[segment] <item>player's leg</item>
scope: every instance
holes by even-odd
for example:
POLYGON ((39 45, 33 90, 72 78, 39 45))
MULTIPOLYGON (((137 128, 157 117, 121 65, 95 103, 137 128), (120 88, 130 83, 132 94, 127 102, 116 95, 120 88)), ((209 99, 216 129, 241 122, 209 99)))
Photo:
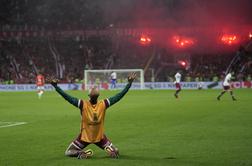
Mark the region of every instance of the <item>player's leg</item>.
POLYGON ((104 137, 100 142, 96 143, 95 144, 102 149, 106 151, 109 156, 113 158, 119 158, 119 152, 118 148, 114 146, 108 138, 104 135, 104 137))
POLYGON ((230 90, 231 87, 229 86, 223 86, 223 90, 217 98, 217 100, 220 100, 221 96, 225 94, 226 92, 230 90))
POLYGON ((93 151, 89 149, 89 150, 84 151, 82 150, 90 144, 86 142, 80 140, 80 134, 68 147, 65 152, 65 155, 69 157, 77 157, 79 159, 84 159, 89 158, 93 155, 93 151))
POLYGON ((177 89, 174 94, 175 98, 178 98, 177 92, 178 94, 177 89))
POLYGON ((226 92, 226 90, 223 90, 217 98, 217 100, 220 100, 221 96, 225 94, 226 92))
POLYGON ((176 91, 174 95, 177 99, 178 97, 178 95, 181 90, 181 87, 179 83, 176 83, 176 91))
POLYGON ((180 89, 177 89, 174 95, 177 99, 178 98, 178 94, 180 91, 180 89))
POLYGON ((44 86, 40 86, 40 96, 41 98, 44 92, 44 86))
POLYGON ((114 88, 116 88, 116 85, 117 81, 115 79, 114 81, 114 88))
POLYGON ((113 80, 111 78, 111 84, 110 88, 113 89, 113 80))
POLYGON ((232 98, 233 101, 236 101, 236 98, 235 98, 232 90, 230 90, 230 94, 232 98))
POLYGON ((116 87, 116 80, 114 79, 112 79, 112 86, 114 90, 116 87))
POLYGON ((37 86, 37 90, 38 98, 40 99, 42 95, 43 91, 42 93, 42 89, 41 86, 37 86))

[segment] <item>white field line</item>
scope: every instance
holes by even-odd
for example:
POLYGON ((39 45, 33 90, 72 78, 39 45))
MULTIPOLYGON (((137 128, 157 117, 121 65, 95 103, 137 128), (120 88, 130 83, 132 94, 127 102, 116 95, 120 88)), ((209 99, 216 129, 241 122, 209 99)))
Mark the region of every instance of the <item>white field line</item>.
POLYGON ((0 128, 12 127, 15 126, 27 124, 27 122, 0 122, 0 128), (1 124, 5 124, 6 125, 1 125, 1 124))

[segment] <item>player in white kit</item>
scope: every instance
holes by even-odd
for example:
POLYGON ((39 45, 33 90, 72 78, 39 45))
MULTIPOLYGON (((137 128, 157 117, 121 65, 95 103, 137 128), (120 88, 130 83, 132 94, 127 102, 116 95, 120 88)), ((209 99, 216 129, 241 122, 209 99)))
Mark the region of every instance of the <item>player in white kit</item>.
POLYGON ((178 98, 178 94, 181 90, 181 86, 180 83, 181 79, 181 75, 178 71, 175 75, 175 80, 174 84, 175 82, 176 91, 174 95, 177 99, 178 98))
POLYGON ((220 100, 221 96, 227 92, 228 91, 229 91, 231 96, 232 96, 232 100, 235 101, 236 99, 233 94, 233 92, 231 87, 231 83, 232 75, 230 71, 226 76, 223 83, 223 90, 217 98, 217 100, 220 100))
POLYGON ((110 74, 111 82, 111 89, 115 89, 116 87, 117 80, 117 76, 116 72, 112 71, 111 76, 110 74))

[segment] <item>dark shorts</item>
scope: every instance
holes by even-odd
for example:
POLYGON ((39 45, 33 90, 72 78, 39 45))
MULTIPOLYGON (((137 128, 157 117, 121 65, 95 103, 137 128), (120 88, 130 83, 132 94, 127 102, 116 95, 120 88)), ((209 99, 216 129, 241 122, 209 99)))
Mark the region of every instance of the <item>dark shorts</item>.
POLYGON ((223 89, 226 91, 231 89, 231 87, 229 86, 223 86, 223 89))
POLYGON ((176 90, 180 90, 181 88, 181 87, 180 83, 175 83, 176 90))
POLYGON ((111 84, 116 84, 117 82, 117 80, 115 79, 111 79, 111 84))
MULTIPOLYGON (((90 144, 92 144, 81 140, 81 134, 79 134, 77 138, 73 141, 73 144, 80 149, 84 149, 86 147, 90 144)), ((97 143, 93 143, 102 149, 104 149, 106 146, 111 144, 111 142, 104 134, 104 138, 98 142, 97 143)))

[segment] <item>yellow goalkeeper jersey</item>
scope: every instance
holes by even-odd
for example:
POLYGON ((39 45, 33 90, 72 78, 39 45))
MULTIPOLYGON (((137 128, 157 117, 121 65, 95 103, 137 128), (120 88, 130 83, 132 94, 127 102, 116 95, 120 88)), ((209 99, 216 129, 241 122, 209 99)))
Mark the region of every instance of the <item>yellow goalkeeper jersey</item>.
POLYGON ((82 114, 81 131, 81 140, 82 140, 89 143, 95 143, 100 141, 104 136, 104 122, 106 106, 104 99, 99 101, 94 105, 91 104, 90 101, 85 101, 83 100, 82 114))

